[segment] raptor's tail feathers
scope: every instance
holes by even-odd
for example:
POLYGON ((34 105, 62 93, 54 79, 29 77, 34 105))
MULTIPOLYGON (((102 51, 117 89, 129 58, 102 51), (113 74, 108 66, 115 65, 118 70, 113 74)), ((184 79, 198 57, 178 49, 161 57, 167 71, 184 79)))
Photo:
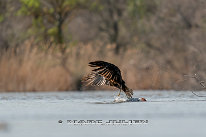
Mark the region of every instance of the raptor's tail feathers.
POLYGON ((127 86, 123 86, 122 89, 125 93, 128 99, 132 98, 133 92, 133 90, 128 88, 127 86))

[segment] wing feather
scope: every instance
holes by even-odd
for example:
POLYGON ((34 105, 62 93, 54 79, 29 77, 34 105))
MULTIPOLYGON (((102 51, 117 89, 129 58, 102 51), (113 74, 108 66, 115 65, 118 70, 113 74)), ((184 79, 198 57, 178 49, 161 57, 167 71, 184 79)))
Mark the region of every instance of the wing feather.
POLYGON ((105 77, 95 72, 90 73, 88 76, 87 76, 82 79, 83 82, 87 85, 98 86, 105 85, 109 85, 110 82, 109 81, 105 79, 105 77))
POLYGON ((96 62, 91 62, 90 61, 89 66, 94 67, 98 67, 94 69, 93 69, 91 73, 82 80, 83 82, 88 83, 85 85, 90 85, 94 86, 96 85, 98 86, 103 85, 107 85, 114 86, 118 88, 121 88, 122 80, 121 72, 118 67, 110 63, 102 61, 94 61, 96 62))
POLYGON ((99 67, 96 69, 92 70, 92 71, 97 73, 101 75, 107 79, 108 81, 112 80, 117 82, 117 83, 122 81, 121 72, 118 67, 110 63, 102 61, 94 61, 96 62, 91 62, 90 61, 89 66, 94 67, 99 67))

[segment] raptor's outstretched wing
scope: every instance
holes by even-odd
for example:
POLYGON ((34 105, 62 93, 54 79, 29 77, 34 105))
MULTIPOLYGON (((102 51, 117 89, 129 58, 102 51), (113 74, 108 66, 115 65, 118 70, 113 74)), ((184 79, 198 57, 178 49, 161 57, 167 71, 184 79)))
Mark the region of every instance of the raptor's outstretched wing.
POLYGON ((110 85, 110 83, 104 76, 100 75, 99 74, 95 72, 91 72, 91 73, 82 79, 82 82, 86 83, 86 85, 98 86, 105 85, 110 85))
POLYGON ((88 86, 90 84, 95 86, 95 85, 99 86, 102 85, 106 85, 115 86, 119 88, 120 88, 120 84, 122 80, 121 73, 121 72, 118 67, 110 63, 102 61, 94 61, 96 62, 91 62, 90 61, 89 66, 93 67, 97 67, 96 69, 92 70, 92 72, 87 76, 83 78, 83 82, 86 82, 88 86))

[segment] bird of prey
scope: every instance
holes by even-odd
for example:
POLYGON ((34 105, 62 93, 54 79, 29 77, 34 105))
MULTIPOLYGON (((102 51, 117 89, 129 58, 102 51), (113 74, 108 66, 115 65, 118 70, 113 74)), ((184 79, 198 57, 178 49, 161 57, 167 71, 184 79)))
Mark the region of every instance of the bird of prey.
POLYGON ((91 73, 86 76, 82 79, 82 82, 86 83, 86 85, 98 86, 105 85, 113 86, 121 90, 118 95, 119 97, 122 90, 123 90, 126 95, 128 99, 132 98, 133 92, 133 90, 128 88, 125 84, 125 82, 122 78, 120 69, 116 66, 113 64, 103 61, 95 61, 93 62, 89 62, 89 66, 91 67, 95 67, 97 68, 93 69, 91 73))

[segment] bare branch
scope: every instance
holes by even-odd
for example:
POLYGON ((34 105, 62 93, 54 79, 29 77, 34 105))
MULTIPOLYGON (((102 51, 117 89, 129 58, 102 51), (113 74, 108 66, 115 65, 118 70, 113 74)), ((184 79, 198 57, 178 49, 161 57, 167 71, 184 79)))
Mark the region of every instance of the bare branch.
MULTIPOLYGON (((202 81, 197 75, 198 74, 194 74, 194 76, 187 75, 183 75, 190 78, 194 78, 196 81, 197 82, 199 83, 202 88, 202 89, 206 89, 205 82, 206 81, 202 81)), ((198 97, 206 97, 206 96, 199 95, 197 94, 193 91, 192 92, 193 94, 198 97)))

